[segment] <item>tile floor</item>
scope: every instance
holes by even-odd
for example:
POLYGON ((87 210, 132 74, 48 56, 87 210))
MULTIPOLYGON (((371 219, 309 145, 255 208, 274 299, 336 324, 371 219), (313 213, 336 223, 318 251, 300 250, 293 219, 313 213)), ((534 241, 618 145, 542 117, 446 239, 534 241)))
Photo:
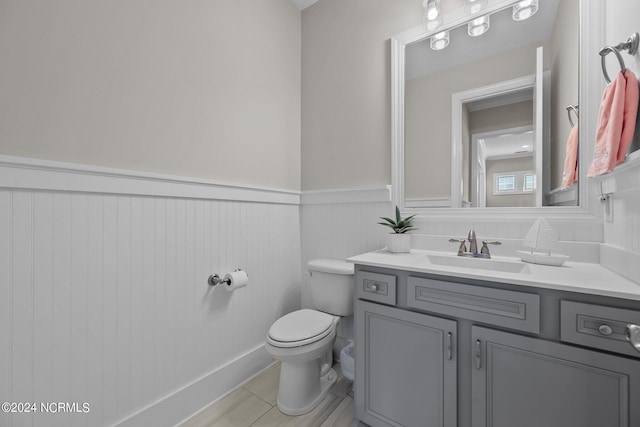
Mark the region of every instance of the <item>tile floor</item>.
POLYGON ((350 427, 365 426, 354 419, 354 409, 352 387, 352 383, 343 376, 338 363, 334 368, 338 374, 338 378, 323 401, 312 412, 299 416, 291 416, 281 413, 278 409, 276 403, 280 370, 280 364, 276 363, 222 399, 212 404, 180 425, 182 427, 277 427, 281 426, 292 427, 350 427))

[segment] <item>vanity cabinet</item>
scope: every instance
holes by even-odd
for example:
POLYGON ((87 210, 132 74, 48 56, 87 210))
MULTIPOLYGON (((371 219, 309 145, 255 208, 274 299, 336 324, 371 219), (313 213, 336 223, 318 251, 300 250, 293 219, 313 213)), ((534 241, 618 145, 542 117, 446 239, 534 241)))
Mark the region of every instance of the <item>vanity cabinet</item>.
POLYGON ((640 321, 640 302, 523 286, 356 265, 356 366, 355 397, 357 418, 372 426, 557 427, 640 427, 640 354, 624 338, 624 325, 640 321))
POLYGON ((457 332, 455 321, 407 311, 370 302, 356 301, 356 314, 357 348, 356 380, 357 418, 372 426, 415 426, 456 427, 457 370, 454 344, 457 332))
POLYGON ((472 371, 472 413, 473 427, 569 427, 638 426, 640 422, 640 389, 640 361, 534 338, 473 326, 472 333, 474 367, 472 371))

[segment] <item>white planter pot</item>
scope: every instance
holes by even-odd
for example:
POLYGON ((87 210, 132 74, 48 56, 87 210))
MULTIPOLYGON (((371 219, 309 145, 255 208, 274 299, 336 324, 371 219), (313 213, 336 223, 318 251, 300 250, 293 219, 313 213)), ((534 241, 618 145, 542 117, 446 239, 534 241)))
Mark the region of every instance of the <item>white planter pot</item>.
POLYGON ((387 241, 386 246, 388 251, 395 253, 406 253, 410 252, 411 246, 411 236, 408 234, 402 234, 392 233, 387 235, 387 241))

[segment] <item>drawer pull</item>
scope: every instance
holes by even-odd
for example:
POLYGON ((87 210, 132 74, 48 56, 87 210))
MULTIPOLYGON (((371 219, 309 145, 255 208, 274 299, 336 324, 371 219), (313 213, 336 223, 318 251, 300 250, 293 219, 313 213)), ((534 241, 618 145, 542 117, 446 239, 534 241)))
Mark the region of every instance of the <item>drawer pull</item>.
POLYGON ((628 324, 626 328, 625 334, 627 339, 636 350, 640 352, 640 326, 632 324, 628 324))
POLYGON ((369 290, 372 292, 377 292, 378 288, 379 287, 375 284, 373 284, 369 286, 369 290))
POLYGON ((605 324, 603 324, 598 327, 598 330, 601 335, 609 336, 613 333, 613 329, 609 326, 605 324))

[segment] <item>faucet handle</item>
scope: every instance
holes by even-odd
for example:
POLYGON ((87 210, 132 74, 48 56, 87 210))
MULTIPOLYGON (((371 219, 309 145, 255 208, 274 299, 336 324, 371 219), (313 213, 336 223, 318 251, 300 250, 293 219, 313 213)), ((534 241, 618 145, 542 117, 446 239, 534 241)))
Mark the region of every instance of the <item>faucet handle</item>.
POLYGON ((488 245, 499 245, 503 244, 499 241, 483 241, 483 245, 481 249, 481 252, 487 260, 491 258, 489 250, 488 245))
POLYGON ((461 243, 460 244, 458 251, 458 255, 460 256, 467 252, 466 244, 466 240, 464 239, 456 239, 452 238, 448 240, 450 241, 449 242, 461 243))

